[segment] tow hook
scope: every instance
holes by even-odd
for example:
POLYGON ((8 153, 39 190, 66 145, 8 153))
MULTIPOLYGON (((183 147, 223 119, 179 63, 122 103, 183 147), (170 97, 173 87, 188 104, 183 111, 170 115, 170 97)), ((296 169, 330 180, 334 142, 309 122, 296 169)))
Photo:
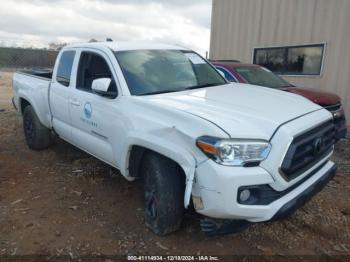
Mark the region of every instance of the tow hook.
POLYGON ((249 227, 251 223, 247 221, 243 220, 229 220, 215 219, 205 218, 200 220, 200 224, 202 232, 206 235, 209 236, 225 235, 226 234, 238 233, 244 230, 249 227))

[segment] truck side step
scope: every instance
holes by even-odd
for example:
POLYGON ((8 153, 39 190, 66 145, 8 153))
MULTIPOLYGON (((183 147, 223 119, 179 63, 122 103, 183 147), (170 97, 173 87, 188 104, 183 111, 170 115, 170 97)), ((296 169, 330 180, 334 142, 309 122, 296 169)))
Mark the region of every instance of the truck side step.
POLYGON ((223 235, 227 234, 238 233, 244 230, 249 227, 251 223, 247 221, 241 220, 225 220, 215 219, 205 218, 200 220, 200 224, 202 232, 206 235, 209 236, 223 235))

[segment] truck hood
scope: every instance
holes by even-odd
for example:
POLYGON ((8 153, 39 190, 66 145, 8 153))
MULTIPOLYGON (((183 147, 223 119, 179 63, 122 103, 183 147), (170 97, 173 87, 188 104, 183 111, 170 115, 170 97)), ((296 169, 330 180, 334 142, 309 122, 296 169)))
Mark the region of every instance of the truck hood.
POLYGON ((142 97, 152 103, 155 103, 164 107, 169 107, 195 115, 211 122, 223 130, 231 137, 237 138, 260 139, 269 140, 277 128, 284 123, 322 108, 302 97, 284 92, 246 84, 231 83, 225 85, 180 92, 148 96, 142 97))
POLYGON ((313 102, 322 106, 330 106, 335 105, 340 102, 340 98, 339 96, 335 94, 322 91, 319 91, 314 89, 302 87, 284 87, 279 90, 281 90, 296 94, 303 96, 307 98, 313 102))

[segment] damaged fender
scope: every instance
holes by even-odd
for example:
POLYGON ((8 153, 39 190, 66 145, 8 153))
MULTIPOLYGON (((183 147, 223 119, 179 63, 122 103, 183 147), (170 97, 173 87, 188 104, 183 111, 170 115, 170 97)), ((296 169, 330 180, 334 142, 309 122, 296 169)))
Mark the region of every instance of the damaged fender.
POLYGON ((140 146, 158 153, 165 156, 179 164, 183 170, 186 176, 186 184, 184 200, 184 205, 186 209, 189 206, 192 190, 193 181, 195 173, 196 165, 196 160, 194 156, 190 151, 186 150, 186 139, 176 139, 167 137, 165 136, 170 135, 175 128, 169 128, 166 133, 162 135, 156 134, 137 134, 130 136, 126 139, 121 161, 121 165, 120 169, 123 175, 129 180, 133 180, 133 178, 129 176, 128 167, 129 159, 132 146, 140 146))

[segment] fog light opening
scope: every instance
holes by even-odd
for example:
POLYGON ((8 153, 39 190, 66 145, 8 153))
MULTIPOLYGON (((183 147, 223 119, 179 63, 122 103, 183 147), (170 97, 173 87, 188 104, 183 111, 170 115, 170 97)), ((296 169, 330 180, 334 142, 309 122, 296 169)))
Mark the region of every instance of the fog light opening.
POLYGON ((247 201, 249 199, 251 195, 251 193, 249 189, 245 189, 241 191, 240 196, 240 201, 243 202, 247 201))

